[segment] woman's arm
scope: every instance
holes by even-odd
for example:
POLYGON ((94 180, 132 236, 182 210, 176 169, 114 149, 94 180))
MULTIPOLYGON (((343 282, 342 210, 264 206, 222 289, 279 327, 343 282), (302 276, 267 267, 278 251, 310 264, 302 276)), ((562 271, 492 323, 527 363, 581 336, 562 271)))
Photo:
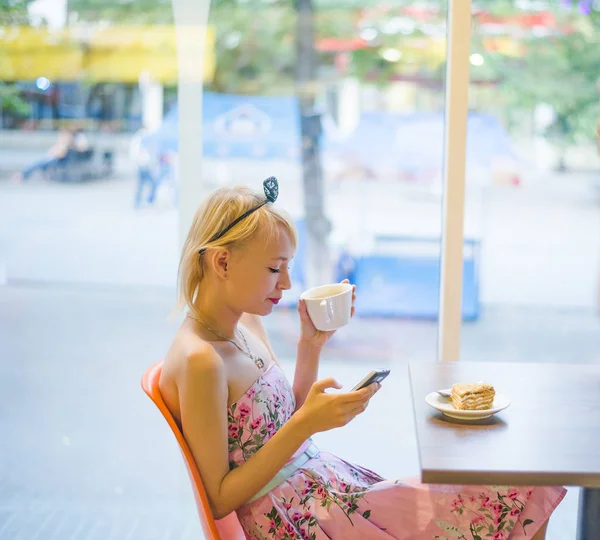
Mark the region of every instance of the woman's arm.
MULTIPOLYGON (((300 408, 305 401, 312 384, 317 380, 320 355, 323 347, 336 331, 319 331, 314 325, 309 315, 306 304, 301 298, 298 304, 298 310, 301 326, 301 332, 298 344, 296 368, 293 387, 296 400, 296 409, 300 408)), ((351 317, 355 312, 354 304, 356 297, 356 288, 353 284, 352 289, 352 298, 351 317)), ((340 283, 349 283, 347 278, 340 283)))
POLYGON ((307 341, 299 340, 297 350, 297 358, 296 362, 293 386, 293 390, 296 402, 296 410, 298 410, 304 403, 312 385, 317 381, 320 356, 322 347, 319 345, 315 345, 307 341))
POLYGON ((229 465, 228 432, 228 388, 223 361, 210 345, 205 344, 187 357, 177 382, 179 394, 182 430, 201 475, 211 506, 214 517, 220 519, 243 505, 269 482, 312 434, 345 425, 366 409, 369 401, 380 386, 374 385, 355 392, 340 394, 324 392, 329 388, 342 388, 334 379, 326 379, 313 385, 302 409, 294 414, 251 458, 230 472, 229 465))
POLYGON ((215 518, 220 519, 244 504, 270 481, 300 447, 311 434, 301 416, 295 415, 255 454, 243 465, 230 472, 228 457, 228 387, 222 360, 209 345, 189 355, 185 362, 185 367, 178 381, 182 430, 202 477, 215 518))

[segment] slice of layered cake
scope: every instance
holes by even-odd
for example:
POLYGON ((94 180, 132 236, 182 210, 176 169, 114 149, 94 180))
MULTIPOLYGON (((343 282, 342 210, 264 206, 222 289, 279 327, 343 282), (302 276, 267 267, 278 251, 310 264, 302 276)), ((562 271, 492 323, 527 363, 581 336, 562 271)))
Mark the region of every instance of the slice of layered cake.
POLYGON ((451 401, 454 408, 458 410, 486 410, 491 408, 495 395, 495 390, 493 386, 483 383, 457 383, 452 386, 451 395, 451 401))

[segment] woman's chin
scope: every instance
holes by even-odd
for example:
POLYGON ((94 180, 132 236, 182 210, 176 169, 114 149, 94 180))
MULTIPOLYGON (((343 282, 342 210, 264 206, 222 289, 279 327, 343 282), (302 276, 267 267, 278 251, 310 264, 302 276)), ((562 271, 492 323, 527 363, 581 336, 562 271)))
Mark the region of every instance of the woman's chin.
POLYGON ((263 316, 271 314, 273 311, 275 306, 274 305, 270 300, 267 300, 262 310, 261 316, 262 314, 263 316))

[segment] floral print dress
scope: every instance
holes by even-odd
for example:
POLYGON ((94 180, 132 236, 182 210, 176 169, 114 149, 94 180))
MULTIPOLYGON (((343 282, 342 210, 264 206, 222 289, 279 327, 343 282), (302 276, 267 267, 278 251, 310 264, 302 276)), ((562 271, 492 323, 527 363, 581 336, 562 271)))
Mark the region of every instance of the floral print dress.
MULTIPOLYGON (((511 540, 531 538, 567 493, 563 487, 556 487, 425 485, 417 482, 389 481, 369 470, 347 462, 329 453, 320 452, 285 481, 265 495, 237 510, 237 514, 248 539, 357 540, 383 539, 414 540, 420 539, 511 540)), ((229 459, 231 469, 240 466, 264 445, 269 439, 294 413, 295 401, 291 387, 280 368, 273 362, 247 392, 228 409, 229 459)), ((308 440, 290 461, 304 451, 312 442, 308 440)))

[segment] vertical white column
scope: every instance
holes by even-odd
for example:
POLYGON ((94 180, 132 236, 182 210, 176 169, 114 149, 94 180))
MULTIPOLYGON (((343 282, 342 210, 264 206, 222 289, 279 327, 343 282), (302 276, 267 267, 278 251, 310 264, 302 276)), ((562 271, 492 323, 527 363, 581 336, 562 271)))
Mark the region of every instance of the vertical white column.
POLYGON ((444 155, 444 192, 442 226, 442 244, 438 352, 438 361, 455 361, 460 359, 460 340, 462 317, 462 301, 465 181, 466 163, 466 145, 468 106, 470 42, 471 34, 471 0, 449 0, 446 88, 445 142, 444 155))
POLYGON ((202 173, 203 138, 202 127, 202 98, 206 35, 210 0, 173 0, 173 10, 176 29, 178 72, 178 111, 179 115, 178 126, 179 158, 178 162, 179 198, 179 235, 180 245, 183 244, 194 215, 201 201, 208 193, 202 173))
POLYGON ((338 121, 338 128, 344 135, 353 133, 360 121, 361 107, 360 98, 361 86, 359 80, 354 77, 344 77, 338 84, 338 109, 337 113, 338 121))
POLYGON ((142 126, 150 132, 157 130, 161 125, 163 118, 164 94, 163 85, 157 81, 146 71, 140 73, 139 83, 142 105, 142 126))

